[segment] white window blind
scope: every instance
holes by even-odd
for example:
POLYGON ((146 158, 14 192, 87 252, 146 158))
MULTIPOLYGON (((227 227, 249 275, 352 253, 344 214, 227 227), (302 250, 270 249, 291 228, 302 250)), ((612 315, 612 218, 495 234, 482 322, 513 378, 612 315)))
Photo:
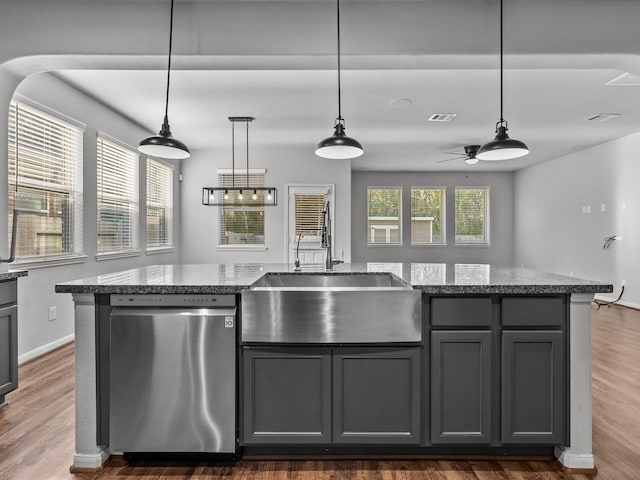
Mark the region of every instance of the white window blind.
POLYGON ((146 218, 147 234, 146 236, 147 248, 167 247, 173 245, 173 167, 152 159, 147 159, 146 179, 147 193, 147 205, 146 218))
POLYGON ((411 245, 445 244, 445 239, 444 218, 446 188, 424 188, 412 187, 411 192, 411 245))
POLYGON ((489 208, 490 194, 490 188, 478 188, 456 187, 455 194, 455 244, 489 244, 490 240, 489 208))
POLYGON ((367 224, 368 232, 367 236, 369 245, 397 245, 402 244, 401 199, 402 197, 402 188, 395 187, 391 188, 381 187, 368 187, 367 192, 368 197, 367 202, 367 224))
POLYGON ((301 235, 308 241, 316 240, 320 242, 323 215, 322 212, 326 199, 326 195, 322 194, 295 194, 295 238, 301 235))
POLYGON ((97 253, 113 253, 130 251, 138 249, 138 223, 139 219, 138 154, 103 136, 99 136, 97 140, 97 253))
MULTIPOLYGON (((264 222, 264 206, 259 206, 222 206, 220 210, 220 232, 219 245, 265 245, 264 222)), ((243 191, 243 195, 252 195, 250 187, 265 187, 265 174, 242 171, 235 170, 235 181, 232 173, 219 173, 219 187, 240 188, 249 187, 249 191, 243 191)), ((236 197, 238 192, 229 192, 229 197, 236 197)))
POLYGON ((11 102, 8 123, 8 178, 9 238, 11 238, 14 206, 19 211, 16 244, 16 258, 21 259, 42 259, 79 254, 82 249, 82 139, 83 129, 21 102, 11 102), (16 176, 16 151, 18 155, 16 176))

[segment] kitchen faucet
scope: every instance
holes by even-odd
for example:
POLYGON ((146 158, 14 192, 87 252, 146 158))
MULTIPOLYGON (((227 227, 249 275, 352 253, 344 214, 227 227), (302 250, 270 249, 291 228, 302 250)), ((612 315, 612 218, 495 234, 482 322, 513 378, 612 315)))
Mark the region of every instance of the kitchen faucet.
POLYGON ((295 266, 294 271, 300 271, 301 269, 299 257, 299 251, 300 241, 303 235, 299 233, 295 254, 295 259, 294 264, 295 266))
POLYGON ((321 247, 326 249, 325 270, 332 270, 334 265, 338 263, 342 263, 342 260, 334 259, 332 257, 332 239, 331 226, 330 203, 328 200, 323 207, 322 214, 323 212, 322 226, 321 247))

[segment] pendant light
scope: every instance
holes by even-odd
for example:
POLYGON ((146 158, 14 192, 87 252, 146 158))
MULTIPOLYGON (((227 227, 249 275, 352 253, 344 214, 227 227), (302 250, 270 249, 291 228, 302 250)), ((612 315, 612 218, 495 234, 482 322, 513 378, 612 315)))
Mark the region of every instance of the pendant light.
POLYGON ((208 206, 277 206, 277 189, 274 187, 251 187, 249 183, 249 123, 256 119, 253 117, 227 117, 232 125, 232 183, 231 187, 227 186, 217 187, 203 187, 202 198, 202 204, 208 206), (236 186, 235 177, 235 123, 245 123, 246 127, 246 184, 243 186, 236 186))
POLYGON ((337 71, 338 75, 338 116, 335 121, 335 130, 333 135, 321 141, 318 145, 315 152, 320 157, 331 159, 346 159, 355 158, 360 156, 365 152, 359 142, 353 138, 346 136, 345 131, 345 123, 341 113, 341 94, 340 33, 340 1, 336 0, 337 10, 337 55, 338 67, 337 71))
POLYGON ((189 158, 191 154, 187 146, 180 141, 172 137, 168 117, 169 91, 170 82, 171 64, 173 24, 173 18, 174 0, 171 0, 170 26, 169 35, 169 49, 167 75, 167 82, 164 120, 158 135, 149 137, 144 139, 139 143, 138 150, 142 153, 150 156, 171 159, 182 159, 189 158))
POLYGON ((503 117, 503 0, 500 0, 500 119, 496 124, 496 135, 494 140, 482 145, 476 154, 476 158, 485 161, 495 161, 513 159, 527 155, 529 152, 527 145, 523 142, 509 137, 507 133, 508 128, 508 124, 503 117))

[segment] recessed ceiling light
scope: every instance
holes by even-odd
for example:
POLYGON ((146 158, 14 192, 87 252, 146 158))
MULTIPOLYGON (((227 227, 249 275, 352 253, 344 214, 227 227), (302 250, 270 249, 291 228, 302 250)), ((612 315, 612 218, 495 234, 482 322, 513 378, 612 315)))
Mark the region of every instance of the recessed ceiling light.
POLYGON ((457 114, 458 113, 436 113, 431 116, 428 120, 428 121, 435 122, 449 122, 456 118, 457 114))
POLYGON ((600 122, 605 122, 621 116, 621 114, 595 114, 591 116, 586 118, 585 121, 600 122))
POLYGON ((625 86, 640 86, 640 78, 639 76, 626 72, 618 76, 606 83, 606 85, 625 86))
POLYGON ((393 99, 389 102, 389 106, 396 108, 408 107, 412 104, 412 100, 408 98, 396 98, 398 99, 393 99))

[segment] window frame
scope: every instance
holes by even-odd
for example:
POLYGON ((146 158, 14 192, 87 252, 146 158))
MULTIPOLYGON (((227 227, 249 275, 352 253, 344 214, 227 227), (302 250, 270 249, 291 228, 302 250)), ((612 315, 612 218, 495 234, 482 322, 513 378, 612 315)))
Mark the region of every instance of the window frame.
MULTIPOLYGON (((266 206, 220 206, 218 218, 218 232, 216 249, 230 251, 234 250, 243 251, 266 251, 266 236, 267 228, 264 219, 266 212, 266 206), (227 209, 234 211, 262 211, 263 221, 263 239, 262 243, 249 243, 245 244, 239 243, 222 243, 225 221, 224 213, 227 209)), ((218 177, 218 186, 223 187, 223 175, 232 175, 245 177, 241 180, 236 179, 236 188, 242 187, 246 186, 245 175, 262 175, 262 185, 257 185, 249 184, 249 188, 254 187, 264 187, 266 184, 266 169, 258 169, 250 168, 249 170, 236 168, 237 169, 218 169, 217 173, 218 177)))
MULTIPOLYGON (((15 207, 15 167, 10 166, 15 164, 16 140, 16 120, 12 120, 12 111, 16 108, 20 111, 26 111, 31 115, 39 117, 44 120, 58 125, 58 128, 67 129, 75 137, 69 145, 74 147, 74 152, 63 160, 64 169, 71 169, 71 185, 63 186, 44 180, 18 181, 18 188, 26 188, 47 194, 66 193, 71 207, 71 217, 66 224, 61 225, 62 230, 69 229, 70 246, 69 252, 53 253, 37 255, 19 256, 19 246, 16 250, 16 258, 13 265, 23 268, 35 268, 80 263, 85 261, 83 234, 84 199, 83 193, 84 134, 86 130, 86 124, 30 99, 19 94, 15 94, 9 103, 7 114, 7 196, 8 244, 10 245, 12 223, 9 219, 13 213, 13 208, 9 209, 12 203, 15 207)), ((20 157, 23 158, 24 150, 20 150, 20 157)), ((20 228, 16 240, 19 243, 20 228)), ((21 129, 17 127, 24 136, 23 130, 26 126, 21 129)), ((19 216, 17 225, 21 225, 19 216)), ((47 216, 43 218, 57 218, 47 216)), ((23 141, 21 136, 20 145, 23 141)))
MULTIPOLYGON (((366 235, 367 243, 367 247, 396 247, 404 245, 403 232, 403 204, 404 186, 379 186, 371 185, 367 187, 366 214, 366 226, 367 230, 366 235), (372 243, 371 240, 371 232, 369 210, 369 194, 370 190, 399 190, 398 211, 398 229, 399 233, 398 238, 398 242, 372 243)), ((390 237, 390 230, 388 230, 388 234, 390 237)), ((387 217, 378 217, 382 219, 387 217)))
POLYGON ((487 247, 491 246, 491 218, 490 214, 491 204, 491 192, 492 188, 489 186, 456 186, 454 189, 454 242, 455 246, 469 247, 467 246, 476 247, 487 247), (484 225, 485 237, 483 241, 458 241, 458 235, 456 232, 457 228, 456 201, 458 190, 483 190, 487 192, 484 208, 485 212, 485 220, 484 225))
POLYGON ((447 246, 447 233, 446 229, 447 225, 447 193, 448 191, 446 186, 411 186, 410 191, 409 206, 410 210, 409 214, 410 218, 410 245, 413 247, 430 247, 447 246), (441 242, 436 242, 426 243, 414 242, 413 235, 413 219, 419 217, 413 217, 413 190, 441 190, 441 210, 440 217, 441 229, 440 227, 441 235, 441 242))
POLYGON ((98 131, 96 134, 96 258, 97 262, 98 261, 138 256, 142 253, 140 247, 140 156, 135 148, 105 133, 98 131), (101 170, 99 157, 100 153, 100 141, 107 141, 115 146, 131 153, 132 169, 135 173, 135 178, 131 181, 135 191, 128 200, 130 205, 134 206, 133 220, 130 223, 130 228, 134 229, 132 236, 133 240, 132 245, 122 248, 107 250, 100 250, 98 241, 99 237, 100 220, 101 192, 98 187, 99 178, 101 174, 101 170))
POLYGON ((153 157, 146 157, 146 169, 145 182, 146 186, 145 219, 146 233, 145 237, 146 251, 148 254, 173 249, 174 245, 174 207, 174 184, 175 166, 172 164, 153 157), (165 207, 165 221, 168 225, 165 227, 167 231, 167 241, 164 243, 155 243, 150 245, 149 240, 149 215, 150 207, 155 207, 150 205, 149 190, 149 167, 150 163, 155 163, 161 168, 167 169, 168 173, 168 178, 167 182, 168 190, 168 195, 163 204, 156 207, 161 208, 165 207), (168 219, 166 218, 168 210, 168 219))

